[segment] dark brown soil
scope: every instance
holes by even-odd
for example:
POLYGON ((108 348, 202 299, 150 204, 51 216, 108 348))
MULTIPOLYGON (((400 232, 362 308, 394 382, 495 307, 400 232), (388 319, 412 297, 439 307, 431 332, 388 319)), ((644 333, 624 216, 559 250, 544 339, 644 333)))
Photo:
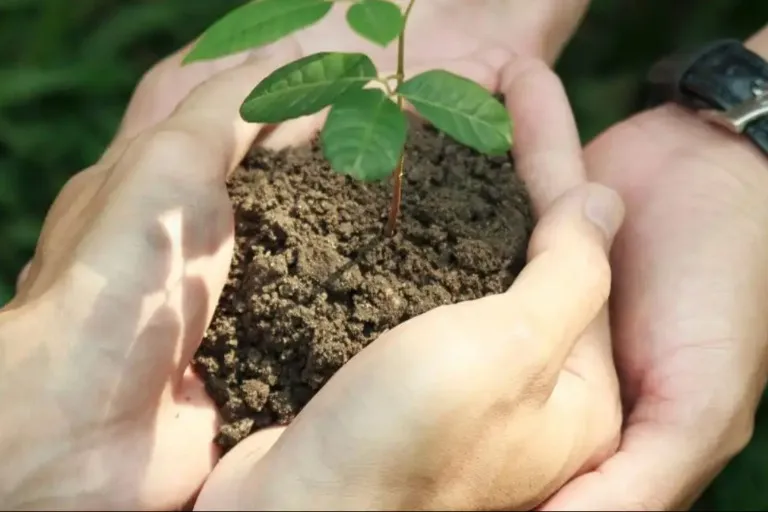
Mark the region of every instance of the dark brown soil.
POLYGON ((236 209, 236 249, 229 280, 195 364, 226 421, 216 441, 227 450, 256 429, 290 421, 341 366, 388 328, 443 304, 478 298, 506 290, 522 266, 532 221, 527 195, 508 158, 488 158, 468 150, 430 128, 414 125, 409 142, 401 224, 397 236, 388 240, 381 235, 392 190, 390 184, 364 184, 332 173, 317 146, 275 154, 255 150, 231 179, 230 190, 236 209))

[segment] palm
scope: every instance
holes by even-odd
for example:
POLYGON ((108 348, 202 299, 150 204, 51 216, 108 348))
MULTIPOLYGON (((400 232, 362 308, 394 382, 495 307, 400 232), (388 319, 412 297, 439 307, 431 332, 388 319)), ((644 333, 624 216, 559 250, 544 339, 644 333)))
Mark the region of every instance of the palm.
MULTIPOLYGON (((185 238, 195 230, 184 230, 184 237, 171 226, 172 239, 152 248, 163 253, 130 261, 130 268, 107 268, 103 270, 129 280, 104 298, 86 286, 77 295, 103 301, 100 325, 110 331, 95 337, 94 344, 108 337, 118 345, 113 361, 120 364, 101 364, 99 358, 66 379, 100 392, 109 402, 90 404, 94 415, 110 410, 109 416, 94 416, 80 408, 67 420, 77 432, 96 422, 111 434, 81 441, 89 447, 88 460, 96 469, 120 467, 112 476, 109 496, 93 498, 110 500, 90 503, 95 507, 114 506, 121 508, 177 508, 189 499, 216 461, 210 440, 215 431, 215 411, 196 380, 182 370, 202 332, 203 324, 224 281, 230 255, 231 233, 216 233, 217 239, 196 243, 185 238), (159 291, 148 267, 142 266, 139 260, 165 265, 172 253, 175 266, 198 273, 183 282, 183 289, 161 301, 155 315, 145 318, 137 298, 127 295, 132 290, 145 290, 149 295, 159 291), (124 378, 127 373, 146 375, 145 362, 151 361, 161 379, 151 384, 139 377, 124 378), (209 247, 215 241, 216 256, 197 253, 186 255, 188 246, 209 247), (136 344, 137 323, 148 321, 151 326, 136 344), (207 268, 193 265, 195 259, 206 260, 207 268)), ((565 32, 555 41, 550 33, 581 14, 587 1, 571 2, 569 11, 563 11, 556 1, 528 0, 498 4, 489 0, 483 4, 449 0, 417 3, 409 30, 408 65, 417 68, 444 67, 498 89, 499 71, 513 53, 551 60, 569 35, 565 32)), ((56 267, 60 254, 78 251, 83 233, 90 230, 89 220, 100 214, 98 192, 103 190, 108 173, 88 171, 71 182, 58 199, 49 216, 38 249, 38 266, 33 266, 18 296, 43 294, 62 269, 56 267)), ((129 107, 118 138, 126 141, 167 117, 188 93, 206 79, 232 64, 212 62, 180 69, 177 55, 150 73, 129 107)), ((395 66, 395 49, 379 50, 368 45, 347 27, 339 4, 329 18, 292 38, 304 54, 322 51, 365 51, 373 56, 384 73, 395 66)), ((92 240, 91 247, 112 247, 97 258, 102 261, 126 261, 119 248, 104 238, 100 245, 92 240)), ((143 215, 117 220, 121 232, 143 215)), ((41 425, 52 427, 52 439, 61 420, 41 421, 41 425)), ((147 226, 133 226, 137 231, 147 226)))
MULTIPOLYGON (((587 148, 587 163, 593 178, 617 189, 626 201, 627 219, 615 242, 612 258, 615 278, 612 304, 615 350, 629 414, 624 439, 625 450, 674 450, 675 439, 685 439, 698 453, 709 454, 711 446, 718 446, 718 454, 706 460, 691 461, 693 478, 707 481, 742 446, 758 397, 752 389, 763 389, 753 381, 748 390, 744 378, 761 379, 760 367, 767 354, 755 358, 755 347, 763 346, 763 334, 748 330, 755 318, 762 318, 767 289, 754 284, 764 279, 754 271, 765 266, 757 258, 766 251, 759 212, 763 210, 750 193, 765 177, 755 171, 756 156, 737 137, 729 137, 674 107, 665 107, 635 117, 610 130, 587 148), (666 432, 671 438, 648 448, 650 432, 666 432), (746 247, 743 240, 754 240, 761 247, 746 247)), ((668 507, 683 504, 691 496, 676 496, 677 502, 653 505, 668 507)), ((658 478, 676 478, 671 472, 658 478)))
POLYGON ((731 225, 725 230, 719 229, 723 221, 717 201, 721 187, 728 186, 728 176, 723 172, 734 164, 727 161, 727 149, 707 129, 679 130, 675 124, 689 122, 670 112, 666 119, 642 115, 612 129, 587 149, 588 167, 596 179, 622 191, 628 211, 627 220, 614 245, 613 258, 615 271, 614 310, 616 352, 630 402, 634 402, 641 391, 650 394, 662 391, 699 395, 701 388, 687 377, 692 372, 726 375, 717 368, 726 362, 717 356, 708 361, 707 351, 725 340, 707 317, 719 301, 728 300, 719 292, 711 298, 700 294, 706 288, 698 279, 702 272, 716 282, 722 247, 726 243, 731 225), (707 159, 684 150, 707 143, 713 148, 707 159), (692 364, 689 351, 703 350, 697 357, 698 364, 692 364), (702 321, 702 327, 691 331, 692 321, 702 321), (707 172, 712 181, 702 182, 702 172, 707 172), (693 388, 686 390, 673 388, 688 385, 693 388), (668 286, 671 279, 675 279, 676 287, 668 286))

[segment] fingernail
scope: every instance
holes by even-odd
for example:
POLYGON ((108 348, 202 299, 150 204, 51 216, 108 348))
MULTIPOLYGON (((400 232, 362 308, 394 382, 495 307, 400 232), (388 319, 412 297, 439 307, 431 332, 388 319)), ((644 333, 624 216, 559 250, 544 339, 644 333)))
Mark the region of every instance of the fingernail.
POLYGON ((600 229, 604 233, 607 242, 611 243, 622 222, 624 213, 623 202, 617 193, 611 189, 601 185, 595 184, 590 186, 589 194, 586 200, 584 210, 586 218, 600 229))

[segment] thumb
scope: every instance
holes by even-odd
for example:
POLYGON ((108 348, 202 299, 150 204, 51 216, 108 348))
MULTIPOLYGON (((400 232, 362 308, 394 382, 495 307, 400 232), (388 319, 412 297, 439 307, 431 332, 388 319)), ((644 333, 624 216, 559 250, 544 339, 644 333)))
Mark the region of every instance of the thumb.
POLYGON ((623 435, 622 444, 617 452, 596 469, 577 478, 564 487, 539 509, 545 511, 633 511, 688 510, 703 490, 723 468, 727 461, 715 460, 707 455, 712 448, 697 444, 692 438, 690 429, 674 425, 654 422, 631 423, 623 435))
POLYGON ((623 202, 613 190, 594 182, 574 188, 562 195, 544 214, 533 232, 528 250, 528 263, 511 288, 510 293, 517 295, 526 312, 537 317, 530 323, 542 326, 543 332, 533 339, 547 340, 553 344, 552 350, 543 355, 559 373, 560 363, 570 352, 570 344, 574 342, 603 307, 610 291, 611 277, 608 256, 614 237, 622 222, 624 214, 623 202))
MULTIPOLYGON (((591 183, 574 188, 556 200, 544 214, 534 231, 529 247, 529 262, 507 292, 453 305, 438 311, 450 316, 443 325, 460 325, 469 334, 466 339, 483 339, 489 354, 506 354, 514 360, 519 360, 521 352, 526 354, 527 362, 545 382, 553 385, 576 341, 604 307, 610 290, 611 276, 607 253, 623 218, 623 203, 615 192, 601 185, 591 183), (515 343, 510 343, 510 333, 523 333, 515 343), (528 342, 532 345, 522 350, 520 345, 528 342)), ((494 367, 500 376, 509 376, 509 359, 497 358, 494 367)), ((543 386, 541 398, 547 399, 551 390, 548 386, 543 386)))

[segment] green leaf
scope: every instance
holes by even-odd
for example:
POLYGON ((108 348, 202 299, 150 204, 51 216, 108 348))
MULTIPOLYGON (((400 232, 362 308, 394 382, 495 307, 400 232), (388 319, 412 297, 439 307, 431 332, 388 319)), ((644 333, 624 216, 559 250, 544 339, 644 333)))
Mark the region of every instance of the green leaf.
POLYGON ((201 37, 194 48, 184 59, 184 63, 217 58, 273 43, 296 31, 318 22, 331 10, 333 2, 329 0, 254 0, 232 11, 211 26, 201 37))
POLYGON ((398 87, 397 92, 410 103, 419 113, 436 127, 458 141, 480 152, 492 155, 503 154, 510 149, 512 141, 512 124, 507 109, 484 88, 475 82, 443 70, 433 70, 418 75, 406 81, 398 87))
POLYGON ((258 84, 245 101, 240 110, 242 118, 249 122, 268 123, 273 124, 315 113, 330 105, 347 92, 354 89, 361 89, 369 82, 377 77, 377 70, 370 58, 363 54, 355 53, 318 53, 300 59, 278 69, 258 84))
POLYGON ((347 20, 350 27, 360 35, 378 45, 385 47, 400 35, 405 23, 404 16, 399 6, 387 0, 362 0, 353 4, 347 11, 347 20))
POLYGON ((321 140, 324 153, 334 171, 362 181, 377 181, 389 177, 397 166, 403 151, 407 134, 407 122, 404 114, 392 100, 380 89, 362 89, 347 93, 332 107, 321 135, 321 140))

